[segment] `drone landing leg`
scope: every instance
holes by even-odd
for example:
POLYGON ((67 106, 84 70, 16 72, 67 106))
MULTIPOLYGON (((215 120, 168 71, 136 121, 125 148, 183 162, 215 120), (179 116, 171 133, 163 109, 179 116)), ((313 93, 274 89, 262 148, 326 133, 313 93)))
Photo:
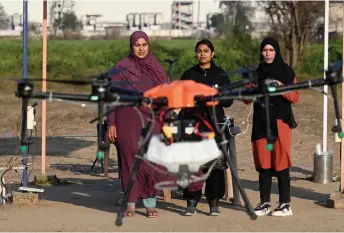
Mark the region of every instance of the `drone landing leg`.
POLYGON ((330 85, 330 86, 332 93, 334 104, 336 119, 336 123, 335 125, 332 129, 333 132, 338 133, 338 136, 341 138, 343 138, 343 135, 341 125, 341 116, 338 103, 338 99, 336 98, 337 94, 336 86, 334 85, 330 85))
MULTIPOLYGON (((235 136, 231 136, 230 134, 228 145, 228 150, 232 164, 232 168, 236 170, 234 171, 237 172, 237 164, 236 153, 235 140, 235 136)), ((233 197, 232 204, 236 206, 241 206, 240 195, 240 193, 237 185, 235 182, 233 177, 232 177, 233 195, 233 197)))
MULTIPOLYGON (((227 145, 218 143, 218 145, 223 154, 224 154, 231 171, 232 177, 235 184, 239 190, 241 194, 245 204, 245 206, 250 217, 253 220, 257 219, 257 215, 256 215, 252 206, 249 200, 245 191, 241 185, 240 182, 237 172, 234 168, 235 168, 231 158, 226 148, 226 146, 227 145)), ((221 132, 216 132, 221 135, 222 142, 225 142, 226 140, 225 134, 224 133, 220 131, 221 132)))
POLYGON ((29 157, 28 156, 28 147, 29 143, 27 139, 27 110, 29 99, 30 98, 22 98, 22 124, 21 139, 21 143, 20 150, 22 154, 23 159, 22 162, 25 167, 25 168, 23 171, 23 187, 27 187, 28 185, 28 167, 27 165, 29 157))
POLYGON ((268 96, 266 91, 266 87, 264 87, 264 102, 265 106, 266 120, 266 125, 267 139, 267 143, 266 150, 271 151, 273 150, 274 140, 275 142, 274 136, 273 138, 271 129, 270 120, 270 101, 269 96, 268 96))
MULTIPOLYGON (((106 131, 107 127, 105 122, 104 124, 99 125, 98 123, 97 126, 97 140, 100 145, 102 145, 104 141, 104 148, 100 148, 103 149, 105 150, 105 153, 107 149, 108 151, 109 143, 110 142, 106 141, 106 131)), ((101 154, 97 155, 91 167, 90 171, 92 172, 97 161, 99 160, 100 162, 101 167, 101 171, 103 174, 104 170, 104 156, 101 156, 101 154)))

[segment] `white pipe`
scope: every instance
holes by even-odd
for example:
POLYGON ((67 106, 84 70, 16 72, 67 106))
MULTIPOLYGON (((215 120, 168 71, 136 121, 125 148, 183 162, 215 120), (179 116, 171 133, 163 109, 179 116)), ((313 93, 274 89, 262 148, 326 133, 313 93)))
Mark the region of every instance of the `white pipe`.
MULTIPOLYGON (((329 0, 325 0, 325 13, 324 32, 324 69, 327 70, 328 68, 328 48, 329 38, 328 39, 329 32, 328 34, 329 26, 329 0)), ((324 92, 327 93, 323 95, 323 152, 327 152, 327 128, 328 104, 328 99, 327 95, 328 91, 328 85, 324 86, 324 92)), ((324 71, 324 80, 326 77, 326 75, 324 71)))
MULTIPOLYGON (((341 194, 342 193, 344 192, 344 142, 342 138, 341 143, 340 157, 341 159, 341 170, 340 168, 341 173, 340 190, 341 194)), ((342 61, 344 61, 344 2, 343 0, 342 11, 343 9, 342 22, 342 35, 343 39, 342 44, 342 61)), ((341 125, 342 123, 342 130, 344 127, 344 87, 344 81, 342 84, 342 120, 341 125)), ((342 76, 344 73, 344 67, 342 64, 342 76)))

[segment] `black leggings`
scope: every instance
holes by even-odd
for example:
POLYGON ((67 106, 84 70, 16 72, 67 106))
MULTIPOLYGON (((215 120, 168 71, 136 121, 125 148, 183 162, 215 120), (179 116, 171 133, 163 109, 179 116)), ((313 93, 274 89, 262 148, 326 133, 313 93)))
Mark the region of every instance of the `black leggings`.
MULTIPOLYGON (((225 192, 225 171, 221 169, 213 169, 210 174, 207 180, 206 179, 205 195, 207 199, 208 203, 209 202, 213 200, 218 200, 222 198, 224 196, 225 192)), ((202 193, 202 189, 197 191, 191 192, 190 193, 187 189, 183 189, 183 196, 185 200, 189 200, 191 199, 199 201, 201 199, 202 193)), ((207 169, 203 169, 203 173, 207 173, 207 169)))
POLYGON ((278 181, 279 199, 279 203, 288 203, 291 201, 290 198, 290 175, 289 168, 286 169, 281 171, 275 171, 272 169, 260 169, 259 174, 259 183, 260 195, 261 203, 267 202, 271 202, 270 194, 271 196, 272 176, 277 176, 278 181))

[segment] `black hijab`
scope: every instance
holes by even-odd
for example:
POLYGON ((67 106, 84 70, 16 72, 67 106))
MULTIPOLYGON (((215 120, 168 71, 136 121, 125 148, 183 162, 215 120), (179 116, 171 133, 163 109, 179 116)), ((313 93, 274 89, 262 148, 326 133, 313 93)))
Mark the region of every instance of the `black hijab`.
POLYGON ((267 37, 261 42, 260 49, 260 64, 258 68, 259 73, 263 75, 264 78, 269 78, 273 79, 278 80, 284 84, 285 85, 289 85, 293 83, 295 76, 295 74, 291 67, 286 64, 285 64, 284 60, 281 55, 280 51, 280 47, 278 41, 275 39, 271 37, 267 37), (266 45, 270 45, 274 48, 275 52, 275 57, 272 63, 268 64, 269 63, 264 62, 264 58, 262 54, 263 49, 266 45))
MULTIPOLYGON (((260 49, 260 64, 257 70, 260 75, 260 79, 259 83, 267 78, 272 79, 278 80, 285 85, 289 85, 293 83, 295 77, 295 73, 291 67, 285 63, 281 55, 280 50, 279 44, 277 40, 271 37, 267 37, 261 42, 260 49), (269 64, 265 62, 262 53, 263 50, 266 45, 271 45, 274 49, 276 53, 273 62, 269 64)), ((270 97, 270 123, 272 135, 276 139, 278 136, 277 119, 279 119, 286 123, 292 128, 296 128, 296 124, 290 102, 280 95, 281 96, 276 96, 270 97)), ((253 126, 251 138, 252 141, 267 137, 266 132, 266 119, 265 108, 258 103, 254 104, 253 126)), ((263 98, 258 102, 264 102, 263 98)))

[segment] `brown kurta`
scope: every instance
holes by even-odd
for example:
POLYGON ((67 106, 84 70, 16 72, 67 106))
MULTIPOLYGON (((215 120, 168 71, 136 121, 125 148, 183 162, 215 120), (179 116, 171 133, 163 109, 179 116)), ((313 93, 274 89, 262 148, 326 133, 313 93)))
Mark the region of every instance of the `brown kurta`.
MULTIPOLYGON (((291 129, 288 124, 284 123, 283 121, 278 119, 277 121, 278 133, 278 137, 275 142, 273 150, 271 152, 266 150, 267 141, 266 138, 263 138, 252 142, 252 148, 255 166, 257 172, 261 168, 266 169, 273 168, 277 171, 280 171, 292 166, 291 157, 291 129)), ((292 103, 296 103, 299 98, 299 91, 295 91, 282 96, 292 103)), ((296 78, 294 78, 294 83, 297 83, 296 78)), ((247 104, 250 103, 247 101, 243 101, 247 104)))

